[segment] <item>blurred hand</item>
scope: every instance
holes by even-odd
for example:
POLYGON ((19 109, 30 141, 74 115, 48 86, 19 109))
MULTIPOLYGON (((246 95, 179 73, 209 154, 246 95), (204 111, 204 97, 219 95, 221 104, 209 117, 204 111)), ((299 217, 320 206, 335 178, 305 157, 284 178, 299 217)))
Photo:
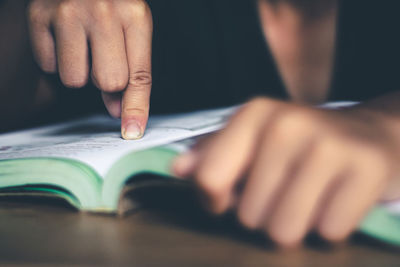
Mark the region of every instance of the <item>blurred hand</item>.
POLYGON ((149 102, 152 81, 151 71, 152 18, 150 9, 144 0, 32 0, 28 11, 29 13, 30 29, 34 52, 38 63, 45 72, 53 73, 58 71, 61 79, 65 86, 76 88, 82 87, 87 83, 89 74, 89 52, 92 58, 91 67, 91 77, 94 83, 102 92, 104 102, 111 115, 115 117, 122 117, 122 136, 126 139, 137 139, 142 137, 148 120, 149 102))
POLYGON ((324 237, 332 242, 344 239, 356 228, 366 213, 381 197, 393 175, 398 171, 396 160, 399 158, 392 138, 381 125, 380 121, 370 114, 361 112, 355 108, 344 110, 322 110, 261 98, 246 104, 232 119, 226 128, 176 160, 173 167, 175 174, 182 177, 192 177, 203 197, 206 207, 214 213, 220 214, 230 209, 236 210, 240 222, 248 228, 265 231, 274 240, 282 246, 292 246, 298 244, 310 230, 316 230, 324 237))

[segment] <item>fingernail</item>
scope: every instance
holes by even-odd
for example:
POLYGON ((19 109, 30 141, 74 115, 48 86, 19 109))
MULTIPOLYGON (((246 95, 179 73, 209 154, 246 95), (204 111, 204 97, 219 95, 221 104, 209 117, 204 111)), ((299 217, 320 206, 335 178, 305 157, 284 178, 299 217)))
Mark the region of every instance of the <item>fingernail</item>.
POLYGON ((143 135, 142 131, 139 125, 136 121, 130 121, 125 127, 122 132, 122 137, 127 140, 135 140, 140 139, 143 135))
POLYGON ((196 156, 194 152, 191 151, 187 153, 180 156, 175 159, 172 166, 172 170, 175 175, 182 178, 188 176, 192 172, 195 167, 196 163, 196 156))

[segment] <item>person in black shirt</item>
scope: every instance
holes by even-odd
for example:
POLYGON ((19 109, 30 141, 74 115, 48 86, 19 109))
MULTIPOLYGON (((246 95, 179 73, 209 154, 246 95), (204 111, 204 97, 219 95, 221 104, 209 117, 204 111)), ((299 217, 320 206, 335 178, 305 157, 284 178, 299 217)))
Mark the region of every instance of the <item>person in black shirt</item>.
POLYGON ((398 65, 400 43, 396 33, 399 22, 394 1, 288 0, 147 0, 98 0, 33 0, 29 1, 2 1, 2 13, 9 7, 18 15, 0 16, 5 22, 1 29, 5 31, 17 17, 20 23, 13 25, 15 33, 0 52, 3 58, 0 85, 2 122, 21 122, 45 103, 57 103, 58 111, 79 113, 99 108, 99 94, 92 89, 99 88, 105 105, 112 116, 122 117, 122 136, 126 139, 140 138, 145 131, 150 105, 152 113, 184 111, 245 103, 223 131, 206 140, 175 161, 173 168, 176 175, 193 180, 203 194, 208 209, 217 215, 233 209, 245 227, 264 231, 279 244, 286 246, 298 244, 310 230, 315 229, 328 240, 335 241, 345 238, 352 232, 369 209, 378 201, 399 197, 400 122, 398 65), (43 72, 59 73, 60 81, 53 75, 40 73, 33 65, 21 16, 27 3, 29 28, 35 58, 43 72), (320 110, 315 105, 334 100, 356 100, 363 104, 339 110, 320 110), (61 84, 67 87, 86 87, 83 91, 67 91, 61 84), (21 75, 28 86, 22 91, 21 75))

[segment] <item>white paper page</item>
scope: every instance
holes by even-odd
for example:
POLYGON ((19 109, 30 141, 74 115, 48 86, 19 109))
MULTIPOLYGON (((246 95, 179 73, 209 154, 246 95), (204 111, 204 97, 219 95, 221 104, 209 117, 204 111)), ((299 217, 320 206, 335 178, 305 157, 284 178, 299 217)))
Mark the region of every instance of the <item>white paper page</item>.
POLYGON ((215 131, 221 128, 237 107, 196 112, 187 114, 177 115, 155 116, 150 118, 145 135, 141 140, 127 141, 120 138, 120 121, 104 116, 96 116, 52 126, 0 135, 0 160, 20 158, 55 157, 79 160, 94 168, 103 177, 116 160, 130 152, 166 144, 215 131))
POLYGON ((389 212, 397 216, 400 216, 400 199, 392 201, 382 204, 389 212))
POLYGON ((320 108, 331 109, 339 109, 343 108, 350 107, 360 104, 359 102, 347 101, 339 101, 337 102, 330 102, 319 106, 320 108))

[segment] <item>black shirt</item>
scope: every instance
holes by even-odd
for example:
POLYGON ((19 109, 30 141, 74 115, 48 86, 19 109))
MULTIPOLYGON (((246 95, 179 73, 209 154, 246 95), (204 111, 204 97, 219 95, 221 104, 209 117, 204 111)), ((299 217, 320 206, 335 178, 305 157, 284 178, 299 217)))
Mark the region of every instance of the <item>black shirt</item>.
MULTIPOLYGON (((153 12, 154 26, 153 55, 153 85, 150 110, 154 113, 165 112, 176 112, 242 103, 252 97, 262 95, 283 99, 288 99, 287 94, 262 32, 255 1, 248 0, 147 0, 153 12)), ((391 0, 374 1, 370 0, 342 0, 340 6, 334 71, 329 100, 366 100, 400 88, 400 63, 399 18, 397 1, 391 0)), ((88 94, 85 104, 95 102, 93 94, 88 94)))

